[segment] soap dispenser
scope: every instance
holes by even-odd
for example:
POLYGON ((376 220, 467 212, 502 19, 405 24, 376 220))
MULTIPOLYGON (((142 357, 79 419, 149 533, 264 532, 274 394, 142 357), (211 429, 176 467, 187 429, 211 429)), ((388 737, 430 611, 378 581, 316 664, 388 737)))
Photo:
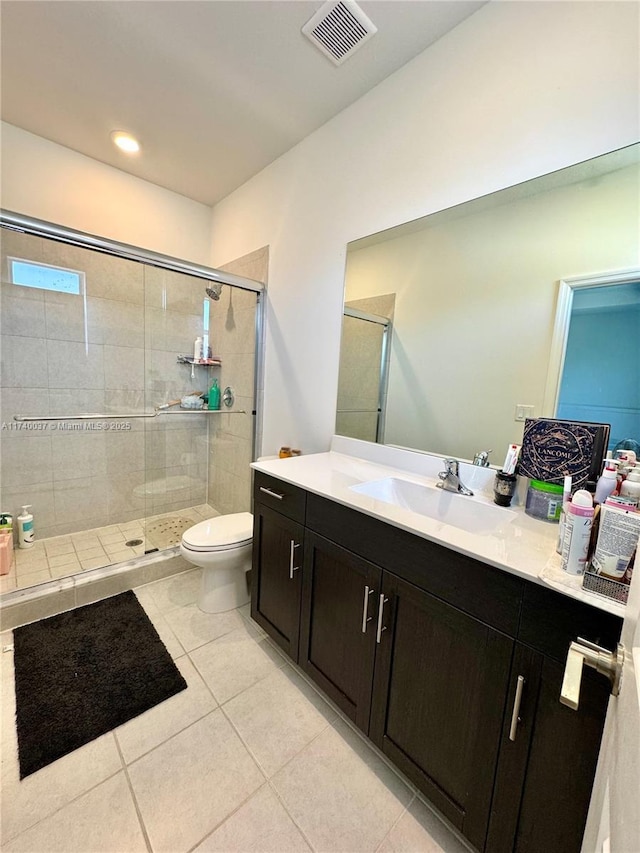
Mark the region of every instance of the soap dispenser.
POLYGON ((23 505, 22 512, 17 518, 18 524, 18 543, 19 547, 24 549, 32 547, 34 543, 35 534, 33 522, 33 515, 28 512, 31 505, 23 505))
POLYGON ((209 390, 208 401, 208 406, 209 410, 219 410, 220 408, 221 394, 217 379, 214 379, 212 384, 209 390))

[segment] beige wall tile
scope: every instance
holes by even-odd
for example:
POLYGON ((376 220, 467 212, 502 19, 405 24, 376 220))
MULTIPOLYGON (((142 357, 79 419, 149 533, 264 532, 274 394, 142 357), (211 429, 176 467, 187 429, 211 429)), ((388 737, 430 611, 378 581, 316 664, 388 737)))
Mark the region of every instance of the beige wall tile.
POLYGON ((38 388, 48 388, 48 351, 40 338, 5 334, 2 339, 2 353, 0 379, 2 387, 19 388, 23 387, 38 388))
POLYGON ((104 389, 104 359, 102 346, 88 345, 78 342, 55 340, 48 340, 46 348, 47 354, 48 382, 50 388, 104 389))
POLYGON ((45 322, 44 301, 33 299, 25 299, 15 295, 14 291, 28 288, 20 288, 16 285, 6 285, 6 291, 3 287, 1 306, 1 328, 2 334, 21 336, 37 337, 41 338, 45 337, 45 322), (14 288, 13 292, 8 290, 9 286, 14 288))

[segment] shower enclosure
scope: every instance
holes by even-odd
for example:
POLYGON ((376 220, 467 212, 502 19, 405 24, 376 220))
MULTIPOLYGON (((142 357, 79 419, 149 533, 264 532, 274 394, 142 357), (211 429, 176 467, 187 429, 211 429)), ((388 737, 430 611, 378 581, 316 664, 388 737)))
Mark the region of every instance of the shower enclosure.
POLYGON ((372 303, 374 308, 393 314, 394 297, 387 296, 377 299, 361 300, 345 305, 343 319, 339 371, 336 423, 336 434, 374 442, 383 442, 386 408, 388 367, 390 354, 391 318, 365 309, 372 303))
POLYGON ((257 341, 261 327, 261 283, 38 223, 7 215, 2 221, 0 472, 0 512, 12 514, 15 523, 23 505, 30 505, 35 521, 36 540, 33 548, 16 550, 12 571, 1 579, 3 593, 104 567, 174 547, 187 527, 213 515, 250 510, 250 467, 255 445, 257 341), (215 379, 223 394, 219 410, 182 407, 201 405, 215 379), (194 341, 200 337, 204 342, 203 357, 194 362, 194 341))

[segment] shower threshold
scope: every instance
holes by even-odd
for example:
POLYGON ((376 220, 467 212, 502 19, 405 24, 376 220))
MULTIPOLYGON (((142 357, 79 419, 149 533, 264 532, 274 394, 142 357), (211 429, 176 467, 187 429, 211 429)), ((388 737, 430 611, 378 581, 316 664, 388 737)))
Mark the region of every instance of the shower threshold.
POLYGON ((97 569, 125 562, 147 554, 165 551, 178 545, 184 530, 196 523, 221 514, 207 503, 169 513, 39 540, 29 549, 16 549, 14 564, 9 574, 0 579, 0 592, 4 593, 39 585, 48 581, 77 575, 97 569))

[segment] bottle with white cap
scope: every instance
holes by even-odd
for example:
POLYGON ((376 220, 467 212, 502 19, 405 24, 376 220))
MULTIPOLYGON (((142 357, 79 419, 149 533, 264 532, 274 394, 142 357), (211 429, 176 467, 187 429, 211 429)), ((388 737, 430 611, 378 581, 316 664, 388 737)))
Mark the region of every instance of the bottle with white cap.
POLYGON ((18 524, 18 544, 21 549, 33 547, 35 535, 33 519, 33 515, 27 511, 32 505, 23 505, 22 512, 17 518, 18 524))
POLYGON ((620 488, 620 495, 628 497, 640 498, 640 468, 636 467, 630 470, 620 488))
POLYGON ((569 574, 576 575, 582 575, 585 570, 594 515, 593 499, 591 494, 583 489, 579 489, 574 495, 567 508, 562 554, 562 569, 569 574))
POLYGON ((604 503, 605 499, 617 488, 618 464, 619 460, 606 459, 602 473, 597 482, 594 498, 595 503, 604 503))

